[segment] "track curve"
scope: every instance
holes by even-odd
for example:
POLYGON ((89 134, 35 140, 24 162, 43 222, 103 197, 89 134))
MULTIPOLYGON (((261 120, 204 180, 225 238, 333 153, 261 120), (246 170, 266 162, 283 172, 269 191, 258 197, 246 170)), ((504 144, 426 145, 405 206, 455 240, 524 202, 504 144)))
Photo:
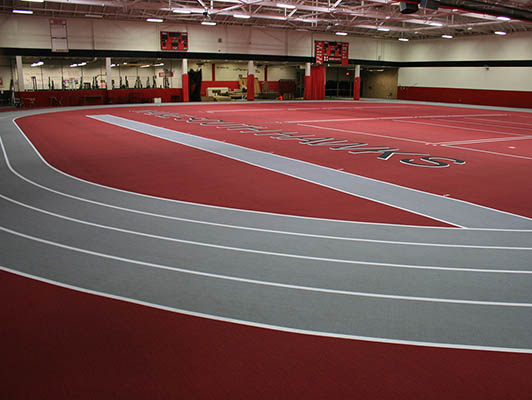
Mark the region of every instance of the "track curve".
POLYGON ((155 198, 105 187, 68 176, 47 164, 7 114, 1 121, 1 192, 0 239, 3 247, 0 263, 4 268, 90 290, 219 319, 278 329, 322 335, 446 347, 460 347, 532 353, 532 234, 531 230, 465 229, 405 226, 316 219, 224 208, 155 198))

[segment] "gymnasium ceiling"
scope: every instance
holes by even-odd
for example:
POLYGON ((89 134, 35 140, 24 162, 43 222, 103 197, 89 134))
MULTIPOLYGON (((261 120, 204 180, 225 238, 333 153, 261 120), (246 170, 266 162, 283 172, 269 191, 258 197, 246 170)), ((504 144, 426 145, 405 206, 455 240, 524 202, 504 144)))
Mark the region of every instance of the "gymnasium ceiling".
POLYGON ((509 33, 532 30, 532 0, 430 0, 425 4, 415 1, 405 2, 418 11, 407 14, 401 12, 400 2, 389 0, 367 0, 363 1, 345 0, 45 0, 41 2, 14 0, 0 0, 0 14, 11 14, 13 9, 32 10, 34 15, 59 18, 76 17, 109 20, 127 20, 144 21, 149 18, 161 19, 166 23, 199 24, 203 22, 215 23, 219 26, 228 25, 250 26, 258 29, 265 27, 314 32, 343 32, 350 35, 393 39, 404 38, 412 40, 440 37, 444 35, 461 36, 494 34, 495 31, 509 33))

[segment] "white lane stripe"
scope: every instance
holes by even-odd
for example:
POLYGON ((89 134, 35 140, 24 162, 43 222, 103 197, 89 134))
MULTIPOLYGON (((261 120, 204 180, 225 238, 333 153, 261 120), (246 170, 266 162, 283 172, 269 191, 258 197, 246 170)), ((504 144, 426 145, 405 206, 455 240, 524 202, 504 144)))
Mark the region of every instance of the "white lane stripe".
POLYGON ((331 338, 380 343, 449 349, 504 352, 511 353, 521 353, 528 354, 532 353, 532 349, 470 345, 429 342, 414 341, 397 339, 392 339, 333 333, 317 331, 305 330, 287 327, 248 321, 185 310, 121 296, 106 293, 68 284, 26 273, 2 266, 0 266, 0 270, 16 275, 64 288, 80 292, 111 299, 123 301, 134 304, 190 316, 229 323, 289 333, 331 338))
POLYGON ((497 122, 504 125, 497 125, 495 126, 505 127, 509 127, 507 126, 511 124, 518 125, 524 125, 529 127, 531 128, 524 128, 510 127, 513 129, 520 129, 531 130, 532 128, 532 123, 528 123, 513 121, 498 120, 492 119, 476 118, 472 118, 470 119, 481 121, 493 122, 497 122))
MULTIPOLYGON (((192 270, 160 264, 141 261, 94 251, 84 249, 44 239, 29 235, 0 226, 0 230, 9 234, 48 245, 61 248, 72 251, 121 262, 138 265, 154 269, 158 269, 216 279, 232 281, 241 283, 282 288, 320 293, 360 297, 376 298, 380 299, 438 303, 461 304, 485 306, 510 307, 532 308, 532 303, 503 302, 493 301, 483 301, 459 299, 436 298, 426 297, 397 295, 352 291, 313 287, 252 279, 204 272, 192 270)), ((212 246, 215 247, 223 247, 221 246, 212 246)))
MULTIPOLYGON (((507 125, 506 122, 504 125, 494 124, 493 123, 489 124, 478 122, 474 122, 468 121, 462 120, 464 121, 460 121, 460 123, 474 125, 478 125, 483 126, 489 128, 508 128, 514 130, 521 130, 528 131, 528 133, 532 134, 532 128, 524 128, 512 126, 509 126, 510 121, 507 125)), ((483 120, 481 119, 475 118, 470 118, 475 121, 479 120, 483 120)), ((457 122, 455 121, 449 120, 445 120, 443 121, 452 122, 457 122)), ((493 120, 484 120, 487 121, 495 121, 493 120)), ((503 122, 504 124, 503 120, 498 122, 503 122)))
POLYGON ((418 140, 398 137, 373 133, 359 131, 336 128, 325 127, 307 124, 299 123, 298 126, 310 127, 315 129, 335 131, 341 132, 358 134, 363 135, 388 138, 396 140, 405 141, 423 144, 427 145, 433 143, 429 142, 418 140))
POLYGON ((419 124, 424 125, 441 127, 453 129, 457 129, 462 131, 465 130, 478 132, 489 133, 499 134, 512 136, 521 137, 526 136, 521 134, 508 132, 490 130, 477 128, 468 128, 463 126, 459 126, 443 124, 430 123, 426 122, 414 121, 394 121, 394 122, 414 124, 419 124))
POLYGON ((355 106, 333 107, 315 107, 303 108, 305 107, 297 108, 271 108, 257 109, 247 108, 243 109, 221 110, 210 110, 205 112, 210 113, 223 113, 246 112, 269 111, 275 112, 284 111, 301 111, 324 110, 335 110, 346 109, 355 111, 361 109, 385 109, 390 108, 394 109, 401 108, 410 108, 413 106, 400 106, 402 105, 394 106, 355 106))
POLYGON ((523 156, 510 154, 495 152, 491 151, 472 148, 457 146, 459 145, 449 145, 443 144, 440 146, 454 148, 465 150, 480 152, 490 154, 507 157, 523 159, 532 160, 532 157, 523 156))
MULTIPOLYGON (((10 163, 1 138, 0 139, 0 147, 2 148, 4 157, 9 170, 17 177, 37 187, 55 194, 80 201, 126 212, 183 222, 215 226, 239 230, 246 230, 259 232, 325 239, 375 243, 399 245, 435 247, 460 248, 487 249, 515 250, 528 250, 532 249, 528 247, 497 246, 491 245, 474 245, 413 242, 384 240, 360 238, 313 234, 248 227, 197 220, 152 213, 116 206, 71 195, 50 188, 37 183, 25 177, 14 170, 10 163)), ((41 212, 67 219, 81 221, 31 206, 25 203, 22 203, 8 197, 0 194, 1 197, 15 203, 41 212)))
MULTIPOLYGON (((16 128, 44 165, 53 171, 70 179, 78 181, 85 184, 128 195, 176 204, 182 204, 202 208, 207 208, 225 210, 234 212, 254 214, 266 216, 270 215, 290 219, 313 220, 319 222, 326 222, 339 223, 357 226, 391 227, 400 228, 430 230, 444 230, 448 231, 457 229, 454 227, 445 227, 413 225, 367 222, 329 219, 324 218, 308 217, 285 214, 279 214, 271 212, 248 210, 224 207, 164 198, 138 193, 103 185, 76 177, 68 174, 54 167, 48 163, 17 124, 16 121, 19 117, 14 117, 12 121, 16 128)), ((163 218, 172 219, 210 224, 210 222, 181 219, 161 214, 151 213, 133 209, 124 208, 67 194, 44 186, 34 182, 24 177, 11 168, 11 171, 21 178, 39 187, 67 197, 99 205, 131 212, 163 218)), ((532 229, 479 228, 473 228, 461 227, 461 230, 479 232, 517 232, 521 233, 532 232, 532 229)), ((0 141, 6 160, 9 166, 9 160, 0 136, 0 141)), ((248 229, 253 229, 255 228, 240 227, 236 226, 237 228, 248 229)), ((235 226, 219 224, 221 226, 235 226)))
MULTIPOLYGON (((174 238, 141 232, 95 223, 74 218, 55 213, 25 204, 0 194, 0 198, 31 210, 69 221, 108 230, 166 241, 220 249, 225 250, 280 257, 293 258, 314 261, 337 263, 374 266, 407 269, 436 270, 443 271, 464 272, 487 273, 518 274, 526 275, 532 274, 532 270, 511 270, 471 268, 434 266, 428 265, 418 265, 387 263, 320 257, 307 256, 289 253, 272 252, 231 246, 219 245, 203 242, 174 238)), ((532 248, 519 248, 511 247, 504 250, 528 251, 532 250, 532 248)))
POLYGON ((449 115, 429 115, 407 116, 398 116, 376 117, 346 118, 332 119, 310 120, 286 121, 281 122, 288 123, 303 123, 328 122, 356 121, 364 121, 387 120, 392 120, 415 119, 425 119, 448 118, 461 118, 483 116, 508 116, 509 114, 454 114, 449 115))
POLYGON ((486 139, 469 140, 463 141, 457 141, 445 142, 433 143, 436 145, 447 145, 470 144, 477 144, 490 143, 511 141, 522 140, 532 139, 532 136, 525 136, 523 137, 496 138, 486 139))

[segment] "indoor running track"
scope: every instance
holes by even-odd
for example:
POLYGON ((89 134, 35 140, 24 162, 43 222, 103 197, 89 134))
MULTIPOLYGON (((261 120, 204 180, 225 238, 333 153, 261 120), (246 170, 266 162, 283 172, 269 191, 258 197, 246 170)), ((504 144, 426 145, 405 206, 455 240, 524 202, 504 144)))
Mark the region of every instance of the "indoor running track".
POLYGON ((532 387, 528 378, 532 369, 532 192, 528 177, 532 156, 532 114, 505 110, 368 102, 273 103, 106 107, 9 113, 0 116, 2 157, 0 205, 1 274, 4 299, 2 339, 9 359, 3 366, 11 398, 29 398, 40 392, 46 398, 89 398, 98 392, 112 398, 330 398, 526 398, 532 387))

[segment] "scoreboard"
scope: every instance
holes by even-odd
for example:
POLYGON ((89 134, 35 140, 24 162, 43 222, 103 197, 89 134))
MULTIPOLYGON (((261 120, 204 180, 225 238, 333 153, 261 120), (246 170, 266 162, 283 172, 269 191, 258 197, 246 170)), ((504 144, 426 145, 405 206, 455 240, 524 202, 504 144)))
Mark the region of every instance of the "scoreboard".
POLYGON ((172 51, 188 51, 188 32, 173 32, 161 31, 160 34, 161 50, 172 51))

